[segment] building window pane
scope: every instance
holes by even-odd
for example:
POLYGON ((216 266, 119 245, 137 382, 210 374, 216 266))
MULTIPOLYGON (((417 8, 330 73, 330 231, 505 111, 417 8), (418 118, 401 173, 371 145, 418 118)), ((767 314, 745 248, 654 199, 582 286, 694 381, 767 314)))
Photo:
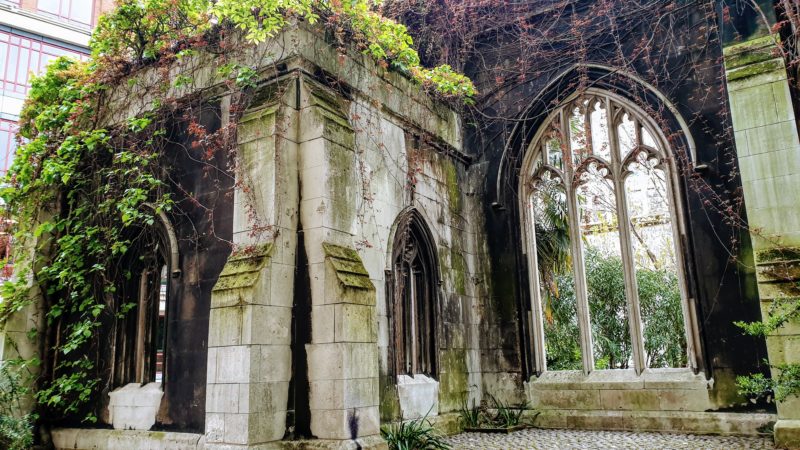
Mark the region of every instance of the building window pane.
POLYGON ((86 55, 75 51, 23 37, 0 31, 0 77, 2 77, 2 90, 16 94, 13 96, 18 98, 20 94, 27 94, 30 84, 30 73, 39 74, 45 67, 46 63, 57 56, 71 56, 76 58, 85 59, 86 55))
POLYGON ((90 25, 92 21, 93 11, 93 0, 39 0, 38 5, 39 11, 52 15, 59 19, 79 25, 90 25))
POLYGON ((17 145, 16 140, 17 125, 14 122, 6 120, 0 120, 0 175, 4 175, 10 167, 13 160, 17 145))

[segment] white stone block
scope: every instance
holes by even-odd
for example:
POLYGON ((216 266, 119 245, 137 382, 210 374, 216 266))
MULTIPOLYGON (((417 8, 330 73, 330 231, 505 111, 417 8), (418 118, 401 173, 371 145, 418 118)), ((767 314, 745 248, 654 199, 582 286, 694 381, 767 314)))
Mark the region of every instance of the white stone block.
POLYGON ((369 378, 378 376, 378 346, 373 343, 334 343, 332 344, 320 344, 306 345, 309 367, 309 381, 321 380, 369 378))
POLYGON ((289 382, 291 375, 291 348, 287 345, 262 345, 260 346, 253 346, 251 366, 253 371, 253 376, 249 383, 289 382))
POLYGON ((293 297, 294 283, 295 269, 294 265, 282 264, 273 262, 271 267, 270 304, 276 306, 293 307, 293 297))
POLYGON ((244 344, 285 345, 289 345, 291 342, 290 329, 291 331, 291 317, 292 313, 291 308, 255 305, 244 308, 244 327, 242 340, 244 344))
POLYGON ((235 413, 239 412, 239 384, 208 384, 206 391, 206 411, 209 413, 235 413))
POLYGON ((250 347, 236 346, 234 347, 221 347, 217 349, 217 383, 248 383, 250 375, 250 347))
POLYGON ((375 407, 357 408, 349 410, 311 410, 311 430, 314 435, 321 439, 329 439, 346 440, 355 437, 375 435, 379 433, 380 419, 379 410, 377 406, 375 407))
POLYGON ((344 409, 360 408, 372 406, 377 406, 379 402, 379 384, 377 378, 364 378, 366 379, 342 380, 323 380, 311 382, 310 391, 310 409, 344 409))
POLYGON ((224 414, 224 442, 230 444, 248 444, 248 422, 249 414, 224 414))
POLYGON ((223 442, 224 436, 224 414, 212 413, 207 412, 205 416, 205 434, 207 442, 212 443, 223 442))
POLYGON ((109 393, 109 417, 114 428, 120 430, 149 430, 155 423, 157 414, 163 394, 160 381, 141 385, 137 383, 130 383, 109 393))
POLYGON ((407 420, 419 418, 427 416, 434 416, 438 415, 439 402, 439 383, 433 379, 421 374, 412 376, 402 375, 398 376, 397 383, 397 390, 403 419, 407 420))

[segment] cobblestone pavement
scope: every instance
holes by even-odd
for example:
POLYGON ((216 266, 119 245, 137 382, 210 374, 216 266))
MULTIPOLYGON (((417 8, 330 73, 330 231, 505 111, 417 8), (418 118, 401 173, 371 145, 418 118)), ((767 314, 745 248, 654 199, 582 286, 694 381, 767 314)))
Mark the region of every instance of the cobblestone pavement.
POLYGON ((535 449, 540 450, 561 449, 655 449, 659 450, 684 449, 762 450, 775 448, 770 437, 742 437, 652 433, 638 432, 625 432, 529 429, 507 434, 477 433, 463 433, 449 438, 448 442, 456 449, 497 449, 510 450, 535 449))

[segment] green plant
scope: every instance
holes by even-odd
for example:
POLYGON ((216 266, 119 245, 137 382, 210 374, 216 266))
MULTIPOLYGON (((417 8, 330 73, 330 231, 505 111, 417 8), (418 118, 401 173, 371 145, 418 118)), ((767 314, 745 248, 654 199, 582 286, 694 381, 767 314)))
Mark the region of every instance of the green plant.
MULTIPOLYGON (((796 363, 770 364, 768 360, 764 362, 773 370, 773 378, 768 378, 761 374, 757 374, 737 377, 737 383, 740 394, 757 398, 766 397, 773 393, 776 401, 783 401, 792 396, 800 396, 800 364, 796 363)), ((741 328, 745 334, 758 337, 766 337, 783 327, 791 321, 800 318, 800 300, 794 299, 778 299, 773 302, 765 320, 751 323, 743 322, 736 322, 735 325, 741 328)))
POLYGON ((446 450, 451 448, 442 435, 433 428, 426 415, 425 417, 408 421, 381 426, 381 435, 386 441, 390 449, 395 450, 446 450))
MULTIPOLYGON (((592 331, 595 342, 596 367, 600 369, 626 366, 631 354, 623 271, 621 259, 617 256, 604 255, 592 247, 586 246, 586 271, 592 331)), ((686 340, 683 324, 679 286, 676 273, 667 269, 657 269, 637 268, 636 273, 644 330, 645 351, 649 367, 683 367, 686 363, 686 340)), ((546 295, 552 296, 550 313, 545 318, 545 341, 548 367, 554 370, 580 370, 582 366, 573 275, 569 272, 556 274, 554 278, 556 289, 546 295)))
POLYGON ((23 450, 29 448, 33 443, 33 423, 35 419, 34 415, 17 416, 18 412, 21 408, 21 399, 30 392, 23 382, 23 375, 27 370, 25 361, 2 361, 0 365, 0 448, 11 450, 23 450))
POLYGON ((526 404, 521 404, 514 406, 499 400, 490 394, 489 396, 493 404, 495 412, 492 422, 495 425, 505 428, 510 428, 520 425, 521 421, 521 417, 526 408, 526 404))
POLYGON ((479 428, 481 424, 483 415, 481 409, 473 403, 471 407, 468 406, 466 397, 462 400, 462 404, 459 410, 459 417, 463 427, 468 428, 479 428))

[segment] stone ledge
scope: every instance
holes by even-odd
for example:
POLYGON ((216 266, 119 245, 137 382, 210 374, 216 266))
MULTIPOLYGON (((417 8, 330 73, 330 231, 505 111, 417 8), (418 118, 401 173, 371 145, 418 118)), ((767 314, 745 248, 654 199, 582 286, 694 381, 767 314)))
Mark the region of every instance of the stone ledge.
POLYGON ((54 429, 51 433, 55 450, 89 450, 122 449, 179 450, 203 449, 205 445, 204 435, 189 433, 98 429, 86 429, 68 428, 66 429, 54 429))
POLYGON ((532 419, 535 427, 546 428, 589 429, 595 430, 677 432, 699 434, 741 435, 758 435, 769 434, 767 430, 777 419, 777 415, 764 413, 752 413, 683 412, 621 411, 546 410, 524 414, 523 418, 528 421, 532 419))

